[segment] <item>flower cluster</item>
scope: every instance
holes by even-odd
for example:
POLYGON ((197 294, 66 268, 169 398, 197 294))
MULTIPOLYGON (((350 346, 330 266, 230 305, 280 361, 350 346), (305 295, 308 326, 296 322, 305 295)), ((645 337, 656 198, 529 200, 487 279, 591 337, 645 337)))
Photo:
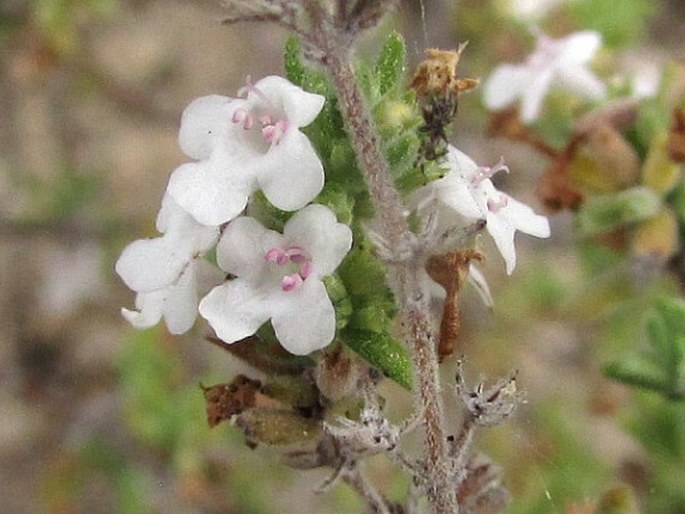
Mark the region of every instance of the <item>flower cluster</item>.
POLYGON ((180 334, 192 328, 199 310, 223 341, 232 343, 256 332, 264 322, 271 319, 278 339, 293 354, 306 354, 329 344, 335 336, 335 311, 321 279, 333 272, 351 248, 352 233, 326 206, 309 204, 321 191, 324 181, 323 166, 308 138, 298 129, 312 122, 323 107, 324 97, 304 91, 281 77, 271 76, 243 88, 236 99, 215 95, 195 99, 183 112, 179 138, 180 148, 195 161, 181 165, 171 176, 157 221, 160 237, 135 241, 125 248, 116 265, 116 271, 136 294, 136 310, 122 309, 122 314, 136 328, 149 328, 164 318, 170 332, 180 334), (257 219, 244 215, 251 195, 259 189, 270 203, 283 211, 297 211, 286 224, 282 235, 263 227, 257 219), (219 269, 203 258, 215 247, 219 269), (300 330, 305 322, 311 330, 300 330))

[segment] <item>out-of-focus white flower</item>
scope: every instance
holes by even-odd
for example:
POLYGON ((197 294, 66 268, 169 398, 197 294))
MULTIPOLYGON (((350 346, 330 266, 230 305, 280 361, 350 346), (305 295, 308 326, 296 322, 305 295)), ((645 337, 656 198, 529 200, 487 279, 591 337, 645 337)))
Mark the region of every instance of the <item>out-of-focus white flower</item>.
POLYGON ((310 205, 296 213, 285 225, 283 234, 264 228, 256 219, 241 216, 228 224, 217 247, 217 259, 221 269, 237 277, 213 289, 200 303, 199 311, 215 330, 218 337, 227 343, 233 343, 255 333, 264 322, 271 320, 276 336, 285 349, 294 354, 303 355, 324 347, 332 341, 335 335, 335 311, 321 279, 334 271, 351 248, 352 234, 348 226, 337 222, 332 210, 320 205, 310 205))
POLYGON ((488 109, 497 110, 505 108, 521 99, 521 119, 526 123, 533 121, 538 117, 544 99, 550 87, 557 86, 594 100, 602 99, 606 93, 606 86, 588 69, 588 64, 601 45, 601 35, 593 31, 582 31, 557 40, 553 39, 542 33, 538 33, 536 49, 522 65, 503 64, 497 67, 484 84, 484 102, 488 109))
POLYGON ((543 17, 550 11, 562 3, 564 0, 504 0, 507 11, 517 18, 524 21, 535 21, 540 19, 543 17))
POLYGON ((203 254, 215 244, 218 238, 218 228, 202 225, 182 209, 167 195, 164 199, 157 220, 157 229, 165 235, 160 238, 137 240, 126 247, 114 267, 127 286, 138 293, 136 299, 136 311, 122 309, 123 316, 136 328, 148 328, 158 323, 163 316, 170 333, 179 334, 190 329, 196 320, 199 297, 219 282, 222 276, 219 270, 202 259, 203 254))
POLYGON ((249 195, 260 188, 272 204, 280 209, 290 211, 300 209, 309 202, 321 191, 324 181, 323 167, 308 138, 298 129, 311 123, 323 107, 325 97, 306 92, 281 77, 269 76, 252 85, 248 84, 239 94, 247 93, 245 99, 215 95, 202 97, 193 101, 183 113, 179 141, 182 150, 198 162, 182 164, 171 176, 167 193, 200 223, 207 225, 218 225, 237 217, 245 208, 249 195))
POLYGON ((512 274, 516 264, 514 238, 516 230, 541 238, 550 237, 549 223, 546 217, 537 214, 528 206, 497 190, 489 179, 500 170, 510 171, 501 159, 494 167, 480 167, 466 155, 450 145, 445 163, 449 170, 444 177, 427 185, 424 191, 420 192, 423 198, 421 205, 426 205, 434 199, 468 219, 485 219, 487 231, 491 236, 505 261, 507 273, 512 274))

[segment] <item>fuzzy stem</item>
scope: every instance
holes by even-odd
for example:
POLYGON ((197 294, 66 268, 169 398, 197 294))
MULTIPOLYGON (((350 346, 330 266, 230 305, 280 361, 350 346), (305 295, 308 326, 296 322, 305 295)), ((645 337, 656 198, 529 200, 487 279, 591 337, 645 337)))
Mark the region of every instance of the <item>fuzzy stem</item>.
POLYGON ((371 115, 365 103, 350 66, 348 46, 341 43, 345 40, 317 2, 307 0, 306 5, 316 28, 313 39, 323 55, 322 62, 332 78, 348 133, 367 184, 378 218, 378 232, 393 254, 389 265, 395 268, 388 275, 394 278, 393 288, 400 304, 402 321, 407 336, 407 346, 411 349, 415 375, 418 380, 418 407, 424 412, 423 423, 425 432, 426 464, 428 483, 427 495, 436 514, 456 514, 458 509, 452 464, 446 439, 438 363, 429 315, 429 296, 418 277, 418 272, 423 263, 412 244, 412 240, 399 195, 393 184, 389 165, 382 152, 378 135, 375 130, 371 115))
POLYGON ((343 480, 359 494, 364 499, 372 513, 377 514, 390 514, 391 512, 386 501, 376 489, 364 478, 359 469, 356 467, 343 475, 343 480))

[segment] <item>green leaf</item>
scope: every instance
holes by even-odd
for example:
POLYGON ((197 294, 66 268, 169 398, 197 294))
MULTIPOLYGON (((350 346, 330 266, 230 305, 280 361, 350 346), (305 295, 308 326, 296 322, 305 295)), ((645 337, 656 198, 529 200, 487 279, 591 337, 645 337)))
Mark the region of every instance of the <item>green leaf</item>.
POLYGON ((347 346, 359 354, 372 365, 377 368, 385 375, 407 389, 411 389, 413 380, 411 362, 403 345, 386 332, 379 333, 370 331, 350 329, 348 328, 342 332, 341 336, 347 346))
POLYGON ((368 305, 360 306, 355 306, 349 321, 349 326, 352 328, 370 331, 378 333, 383 332, 387 329, 390 320, 383 306, 376 303, 369 303, 368 305))
POLYGON ((582 235, 587 236, 593 236, 613 230, 628 224, 633 223, 647 219, 655 215, 661 207, 662 201, 659 195, 646 187, 635 187, 615 194, 598 195, 587 200, 582 206, 576 219, 576 224, 582 235))
POLYGON ((603 372, 606 376, 624 384, 643 389, 659 393, 671 400, 685 400, 685 394, 678 393, 670 390, 667 383, 660 377, 644 373, 642 369, 635 369, 624 363, 612 362, 603 366, 603 372))
POLYGON ((651 347, 649 351, 634 356, 621 363, 613 362, 604 366, 604 373, 608 376, 625 384, 659 393, 667 399, 677 401, 685 401, 685 301, 679 298, 669 298, 658 301, 653 312, 648 316, 647 329, 650 339, 651 347))
POLYGON ((404 41, 401 35, 396 32, 392 32, 388 36, 380 53, 375 67, 375 71, 379 80, 380 94, 383 95, 399 86, 404 75, 405 67, 405 57, 406 53, 404 41))

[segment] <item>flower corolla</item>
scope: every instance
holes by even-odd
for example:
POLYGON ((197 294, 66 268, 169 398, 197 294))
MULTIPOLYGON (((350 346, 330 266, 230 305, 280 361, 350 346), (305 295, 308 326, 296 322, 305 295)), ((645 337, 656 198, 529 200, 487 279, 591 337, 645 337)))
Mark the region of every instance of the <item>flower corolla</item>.
POLYGON ((506 272, 512 274, 516 264, 514 238, 516 230, 541 238, 550 237, 550 227, 547 217, 537 214, 528 206, 497 190, 489 178, 499 171, 510 171, 501 159, 494 167, 480 167, 465 154, 450 145, 448 149, 445 164, 449 171, 441 178, 427 185, 421 193, 424 198, 420 204, 425 205, 434 200, 468 219, 485 219, 487 231, 493 239, 506 264, 506 272))
POLYGON ((303 355, 324 347, 333 341, 336 326, 335 311, 321 278, 334 272, 351 247, 352 233, 349 227, 337 221, 332 211, 325 206, 313 204, 295 213, 285 224, 283 234, 267 229, 251 217, 239 217, 227 225, 217 246, 217 261, 223 270, 236 277, 215 288, 200 302, 199 311, 223 341, 230 344, 255 333, 264 322, 271 320, 277 339, 286 350, 297 355, 303 355))
POLYGON ((181 149, 197 162, 183 164, 172 174, 167 191, 170 196, 199 222, 211 226, 219 225, 238 216, 246 206, 249 195, 257 190, 262 190, 268 200, 279 209, 289 211, 300 209, 308 203, 321 191, 324 181, 323 166, 308 138, 298 129, 311 123, 321 111, 325 100, 323 96, 306 92, 279 76, 269 76, 253 84, 249 84, 240 91, 246 98, 233 98, 216 95, 202 97, 193 101, 183 113, 179 139, 181 149))
POLYGON ((184 211, 167 195, 163 200, 156 224, 157 230, 164 235, 154 239, 145 239, 134 241, 125 248, 116 263, 115 269, 128 287, 137 292, 135 304, 136 310, 122 309, 122 314, 135 328, 146 328, 156 325, 163 317, 170 332, 174 334, 184 333, 192 327, 196 319, 199 297, 220 281, 222 275, 218 269, 202 259, 204 252, 213 247, 218 238, 218 228, 199 224, 194 218, 184 211))
POLYGON ((484 84, 484 101, 487 108, 494 110, 501 110, 514 103, 517 99, 521 99, 521 120, 526 123, 534 121, 538 116, 545 96, 552 86, 559 86, 593 100, 602 99, 606 93, 606 87, 588 68, 588 64, 601 45, 601 35, 593 31, 581 31, 560 39, 553 39, 543 33, 539 33, 535 50, 522 65, 505 64, 498 66, 484 84))

